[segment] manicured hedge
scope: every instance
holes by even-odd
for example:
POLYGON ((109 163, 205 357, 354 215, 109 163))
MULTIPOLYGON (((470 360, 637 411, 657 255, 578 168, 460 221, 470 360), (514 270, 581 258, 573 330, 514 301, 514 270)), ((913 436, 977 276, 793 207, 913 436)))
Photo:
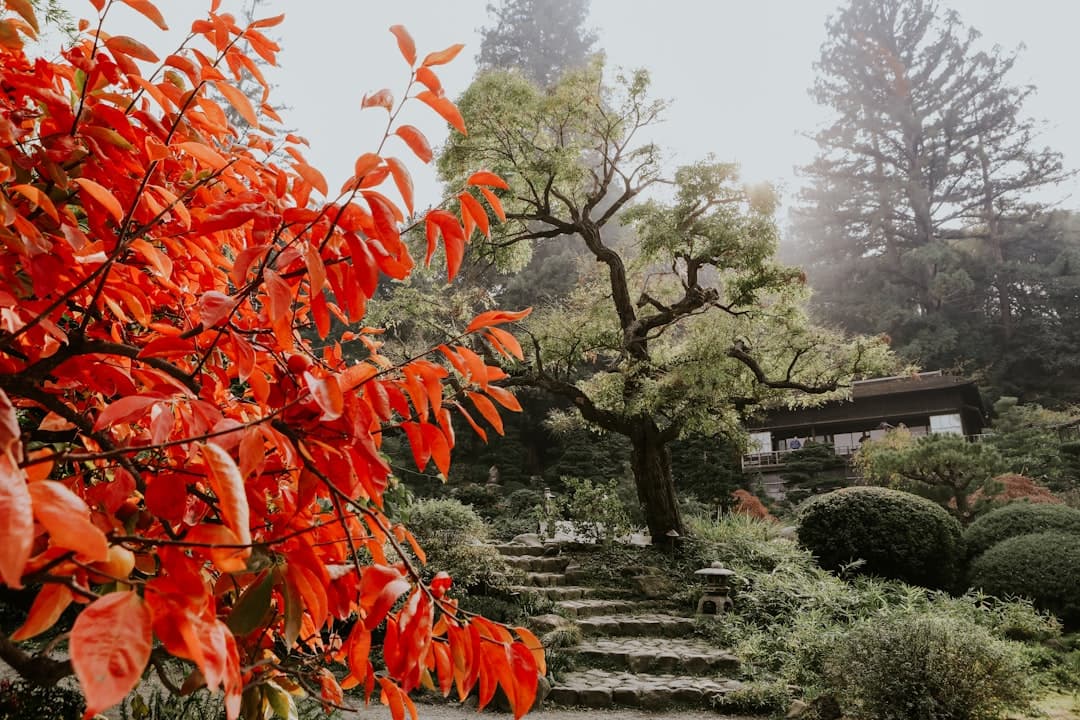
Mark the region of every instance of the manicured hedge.
POLYGON ((1052 531, 1018 536, 995 544, 973 561, 970 570, 970 582, 972 587, 999 597, 1028 597, 1039 608, 1055 613, 1069 629, 1080 628, 1080 534, 1052 531))
POLYGON ((952 587, 959 576, 963 555, 960 524, 946 510, 931 501, 909 493, 879 487, 854 487, 838 490, 814 499, 800 509, 799 541, 816 556, 822 567, 835 571, 856 561, 863 561, 859 571, 933 588, 952 587))
POLYGON ((976 558, 996 544, 1013 537, 1035 533, 1054 531, 1061 531, 1073 534, 1080 534, 1080 511, 1064 505, 1038 504, 1023 502, 1015 502, 996 509, 979 518, 968 527, 964 533, 965 547, 969 558, 976 558))

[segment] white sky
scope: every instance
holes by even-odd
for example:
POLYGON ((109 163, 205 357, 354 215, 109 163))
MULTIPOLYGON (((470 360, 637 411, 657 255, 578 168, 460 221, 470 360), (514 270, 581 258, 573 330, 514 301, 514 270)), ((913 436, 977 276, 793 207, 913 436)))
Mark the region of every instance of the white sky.
MULTIPOLYGON (((606 51, 610 65, 647 68, 652 74, 654 95, 674 101, 664 124, 656 129, 654 139, 667 149, 673 165, 691 162, 713 151, 719 159, 740 161, 747 180, 775 182, 790 199, 799 182, 793 168, 811 159, 815 145, 802 135, 829 118, 808 96, 826 19, 840 0, 593 0, 589 25, 599 31, 598 46, 606 51)), ((471 79, 488 0, 270 0, 263 15, 286 12, 286 22, 268 32, 281 41, 280 69, 274 73, 276 103, 291 106, 284 114, 288 125, 311 141, 309 161, 324 172, 334 189, 349 175, 355 157, 376 147, 386 123, 385 113, 379 109, 359 110, 363 93, 389 86, 398 96, 408 77, 388 26, 403 23, 415 37, 419 55, 460 41, 467 45, 457 60, 439 70, 448 94, 455 97, 471 79)), ((1075 29, 1080 25, 1080 3, 1067 0, 941 0, 982 32, 984 42, 1010 48, 1026 44, 1011 81, 1038 86, 1038 93, 1028 102, 1027 114, 1047 122, 1043 141, 1064 153, 1067 168, 1080 168, 1080 109, 1075 78, 1080 59, 1075 29)), ((105 28, 116 34, 132 34, 164 55, 209 3, 196 0, 157 0, 174 32, 162 33, 124 6, 115 8, 105 28)), ((418 207, 439 201, 439 188, 433 175, 412 159, 418 207)), ((445 124, 416 102, 415 112, 402 117, 425 130, 435 148, 445 136, 445 124)), ((1073 181, 1057 195, 1066 207, 1080 206, 1080 181, 1073 181)), ((96 16, 86 0, 64 0, 76 17, 96 16)), ((392 140, 386 152, 410 156, 400 143, 392 140)))

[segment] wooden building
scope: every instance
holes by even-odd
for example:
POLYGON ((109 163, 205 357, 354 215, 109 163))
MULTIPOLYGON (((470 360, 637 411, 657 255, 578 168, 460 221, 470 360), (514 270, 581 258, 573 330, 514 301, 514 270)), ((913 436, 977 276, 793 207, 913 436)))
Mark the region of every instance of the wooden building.
POLYGON ((974 381, 936 371, 907 375, 856 381, 849 399, 807 408, 773 410, 749 427, 750 449, 741 461, 744 472, 758 474, 767 493, 775 497, 783 497, 783 483, 780 477, 785 455, 810 441, 830 445, 839 456, 848 457, 854 454, 863 440, 880 438, 890 429, 903 426, 916 436, 932 433, 952 433, 978 439, 984 427, 984 414, 980 396, 974 381))

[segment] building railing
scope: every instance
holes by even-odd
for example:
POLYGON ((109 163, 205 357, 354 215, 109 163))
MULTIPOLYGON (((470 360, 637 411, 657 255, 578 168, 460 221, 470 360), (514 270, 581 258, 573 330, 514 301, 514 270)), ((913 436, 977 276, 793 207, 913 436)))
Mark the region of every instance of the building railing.
MULTIPOLYGON (((797 451, 796 449, 787 449, 744 454, 741 462, 743 470, 749 470, 765 468, 775 468, 783 465, 787 455, 797 451)), ((832 445, 835 454, 842 457, 850 457, 858 451, 858 447, 852 446, 843 446, 839 447, 832 445)), ((963 436, 970 442, 980 443, 986 440, 993 433, 983 433, 963 436)))

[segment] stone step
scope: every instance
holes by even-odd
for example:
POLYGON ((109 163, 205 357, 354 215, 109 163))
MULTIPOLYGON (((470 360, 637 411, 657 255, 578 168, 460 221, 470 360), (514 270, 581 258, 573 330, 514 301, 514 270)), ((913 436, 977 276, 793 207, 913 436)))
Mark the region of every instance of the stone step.
POLYGON ((576 621, 586 636, 620 636, 679 637, 690 633, 694 627, 694 622, 691 618, 655 613, 621 614, 580 618, 576 621))
POLYGON ((570 562, 570 558, 554 556, 550 557, 538 556, 505 556, 504 558, 510 566, 522 571, 531 572, 547 572, 562 573, 570 562))
POLYGON ((526 585, 545 587, 562 586, 567 584, 565 575, 561 573, 543 572, 526 572, 526 585))
POLYGON ((545 556, 549 551, 548 547, 542 546, 533 546, 513 544, 500 544, 493 546, 502 554, 508 556, 545 556))
POLYGON ((716 648, 704 641, 684 638, 594 638, 586 640, 576 648, 577 656, 589 667, 639 673, 674 673, 685 675, 705 676, 736 673, 739 668, 739 660, 729 652, 716 648))
POLYGON ((564 706, 581 706, 598 709, 616 706, 635 707, 650 710, 659 710, 674 706, 710 708, 714 699, 741 688, 741 683, 731 680, 671 675, 637 675, 626 672, 613 672, 601 670, 588 670, 568 674, 553 687, 547 698, 548 703, 564 706))
POLYGON ((555 604, 565 615, 576 618, 581 618, 607 615, 624 614, 633 611, 637 605, 633 602, 618 600, 592 599, 569 599, 557 601, 555 604))
POLYGON ((593 588, 581 586, 572 586, 564 585, 562 586, 550 586, 546 587, 538 586, 515 586, 510 589, 515 592, 533 592, 544 596, 553 601, 570 600, 579 600, 590 596, 596 592, 593 588))

